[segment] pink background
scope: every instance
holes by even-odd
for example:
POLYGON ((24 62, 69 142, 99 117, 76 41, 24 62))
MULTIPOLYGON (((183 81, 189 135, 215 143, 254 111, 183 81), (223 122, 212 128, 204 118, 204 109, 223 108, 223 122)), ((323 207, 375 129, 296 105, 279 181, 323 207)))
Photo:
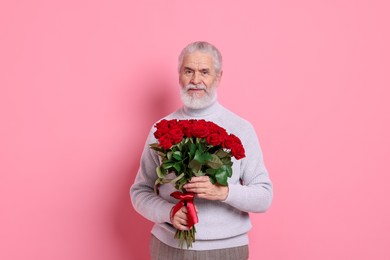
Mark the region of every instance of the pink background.
POLYGON ((150 223, 135 212, 131 206, 128 190, 135 177, 141 151, 148 131, 154 122, 179 106, 176 56, 184 45, 195 40, 207 40, 218 46, 224 55, 224 74, 219 93, 221 103, 253 123, 258 132, 275 191, 274 203, 267 214, 251 214, 254 226, 250 234, 250 259, 308 259, 390 259, 390 166, 390 101, 389 3, 385 0, 261 1, 186 1, 65 0, 61 1, 39 0, 16 0, 0 2, 0 247, 0 259, 136 259, 147 259, 150 223))

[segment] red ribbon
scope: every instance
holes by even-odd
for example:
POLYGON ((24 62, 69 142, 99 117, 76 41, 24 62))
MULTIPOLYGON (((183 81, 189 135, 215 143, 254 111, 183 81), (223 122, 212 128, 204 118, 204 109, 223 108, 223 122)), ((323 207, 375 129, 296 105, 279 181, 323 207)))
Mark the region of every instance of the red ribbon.
POLYGON ((188 225, 187 223, 188 228, 193 228, 194 224, 198 223, 198 217, 195 209, 194 202, 193 202, 195 194, 193 193, 184 193, 177 191, 170 194, 173 197, 180 200, 174 207, 172 211, 172 216, 174 216, 178 210, 180 210, 183 206, 187 206, 188 216, 188 225))

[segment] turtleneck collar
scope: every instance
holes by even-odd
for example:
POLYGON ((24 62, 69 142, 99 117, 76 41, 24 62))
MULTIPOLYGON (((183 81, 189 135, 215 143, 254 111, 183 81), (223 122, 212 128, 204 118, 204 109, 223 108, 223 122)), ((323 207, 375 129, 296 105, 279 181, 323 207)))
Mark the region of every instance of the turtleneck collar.
POLYGON ((215 101, 208 106, 204 108, 199 109, 195 109, 184 106, 183 105, 182 111, 183 115, 185 115, 191 117, 204 117, 209 115, 214 114, 221 110, 222 107, 216 99, 215 101))

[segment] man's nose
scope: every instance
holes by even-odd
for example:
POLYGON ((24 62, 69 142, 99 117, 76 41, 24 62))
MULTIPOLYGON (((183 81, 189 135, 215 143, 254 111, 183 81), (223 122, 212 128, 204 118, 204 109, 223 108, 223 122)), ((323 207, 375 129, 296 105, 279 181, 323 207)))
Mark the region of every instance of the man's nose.
POLYGON ((201 83, 201 79, 200 74, 199 72, 194 72, 193 76, 191 80, 191 83, 196 85, 200 83, 201 83))

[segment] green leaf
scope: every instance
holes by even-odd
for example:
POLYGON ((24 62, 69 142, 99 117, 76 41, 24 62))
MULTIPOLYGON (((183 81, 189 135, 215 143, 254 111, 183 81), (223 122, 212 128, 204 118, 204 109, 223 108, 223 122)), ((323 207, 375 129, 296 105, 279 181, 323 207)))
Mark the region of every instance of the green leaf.
POLYGON ((197 150, 195 154, 194 159, 195 160, 201 163, 201 164, 205 164, 207 160, 212 160, 212 157, 210 153, 206 152, 202 152, 201 150, 197 150))
POLYGON ((221 149, 217 151, 216 155, 220 158, 222 158, 220 159, 224 158, 230 154, 222 149, 221 149))
POLYGON ((227 184, 227 177, 228 179, 227 172, 224 170, 220 169, 215 175, 215 177, 217 181, 220 185, 226 186, 227 184))
POLYGON ((218 170, 210 168, 206 170, 206 175, 209 176, 211 183, 214 184, 216 183, 216 180, 215 175, 217 171, 218 170))
POLYGON ((202 166, 202 164, 198 161, 194 159, 195 160, 190 161, 189 165, 188 165, 190 169, 191 169, 193 173, 199 172, 202 166))
POLYGON ((174 162, 173 167, 176 171, 177 172, 181 172, 181 171, 183 167, 182 168, 182 163, 180 162, 176 163, 175 164, 174 162))
POLYGON ((232 176, 232 167, 229 165, 225 165, 227 173, 227 176, 230 177, 232 176))
POLYGON ((170 150, 167 154, 167 157, 170 161, 172 158, 172 153, 170 150))
POLYGON ((210 176, 214 176, 216 174, 217 170, 216 169, 208 168, 206 171, 207 175, 210 176))
POLYGON ((169 161, 164 163, 163 162, 163 166, 162 164, 163 169, 168 170, 168 169, 173 167, 174 163, 169 161))
POLYGON ((173 154, 173 158, 177 160, 182 160, 182 155, 180 151, 175 151, 173 154))
POLYGON ((178 181, 176 183, 175 188, 181 191, 184 191, 183 187, 189 180, 188 178, 184 177, 182 178, 178 181))
POLYGON ((153 143, 149 145, 152 149, 159 148, 159 147, 158 143, 153 143))
POLYGON ((223 164, 219 157, 217 155, 213 154, 212 155, 212 159, 207 161, 207 165, 212 168, 215 169, 216 169, 220 168, 223 164))
POLYGON ((158 177, 160 178, 164 178, 166 176, 166 172, 161 166, 157 166, 159 167, 156 167, 156 172, 158 177))
POLYGON ((216 173, 215 174, 216 181, 221 185, 225 186, 227 185, 227 181, 228 177, 230 177, 232 173, 232 170, 230 166, 223 165, 221 168, 217 169, 216 173))
POLYGON ((162 158, 166 158, 166 153, 164 152, 158 151, 158 155, 162 158))
POLYGON ((172 180, 170 182, 174 184, 178 181, 184 177, 185 173, 184 172, 182 173, 178 176, 172 180))
POLYGON ((196 145, 193 143, 191 143, 189 151, 189 155, 190 159, 193 159, 196 151, 196 145))
POLYGON ((164 149, 160 147, 158 143, 153 143, 149 145, 151 149, 152 149, 159 152, 164 152, 164 149))
POLYGON ((197 177, 201 176, 205 176, 205 173, 200 170, 198 172, 194 172, 194 175, 197 177))
POLYGON ((221 159, 221 160, 224 165, 230 165, 231 166, 233 164, 231 160, 231 157, 229 156, 227 156, 221 159))

